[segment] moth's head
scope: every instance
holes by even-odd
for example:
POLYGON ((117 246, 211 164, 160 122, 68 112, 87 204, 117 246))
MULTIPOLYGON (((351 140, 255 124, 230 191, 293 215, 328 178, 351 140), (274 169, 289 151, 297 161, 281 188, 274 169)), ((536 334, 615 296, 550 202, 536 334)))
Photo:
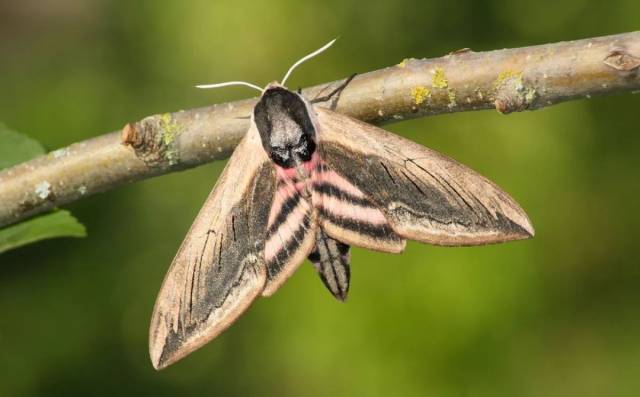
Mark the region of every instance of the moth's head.
POLYGON ((294 69, 301 64, 324 51, 334 43, 335 39, 323 47, 305 56, 293 64, 280 82, 275 81, 268 84, 265 88, 243 81, 238 81, 196 86, 200 88, 216 88, 233 85, 246 85, 261 92, 261 96, 253 111, 253 119, 259 132, 264 149, 275 163, 285 168, 289 168, 306 161, 310 160, 315 148, 315 129, 309 113, 309 107, 305 99, 299 94, 286 89, 285 83, 294 69))
POLYGON ((266 88, 254 109, 253 118, 260 135, 263 147, 272 160, 283 168, 290 168, 310 160, 316 146, 315 141, 315 128, 309 113, 309 107, 302 96, 279 85, 271 85, 266 88))

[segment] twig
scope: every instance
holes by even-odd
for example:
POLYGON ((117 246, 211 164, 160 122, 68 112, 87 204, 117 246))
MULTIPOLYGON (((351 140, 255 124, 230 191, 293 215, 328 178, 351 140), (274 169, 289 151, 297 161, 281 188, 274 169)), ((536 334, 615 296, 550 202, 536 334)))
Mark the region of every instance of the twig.
MULTIPOLYGON (((407 59, 392 67, 358 75, 341 94, 335 110, 374 124, 436 114, 494 108, 503 113, 536 109, 568 100, 618 92, 640 90, 640 31, 618 35, 529 47, 477 53, 467 49, 434 59, 407 59)), ((248 128, 248 118, 256 99, 251 99, 173 113, 151 116, 135 123, 127 124, 123 130, 78 143, 0 172, 0 226, 12 223, 38 213, 120 185, 227 157, 248 128)), ((333 82, 302 90, 305 97, 312 98, 329 91, 341 82, 333 82)))

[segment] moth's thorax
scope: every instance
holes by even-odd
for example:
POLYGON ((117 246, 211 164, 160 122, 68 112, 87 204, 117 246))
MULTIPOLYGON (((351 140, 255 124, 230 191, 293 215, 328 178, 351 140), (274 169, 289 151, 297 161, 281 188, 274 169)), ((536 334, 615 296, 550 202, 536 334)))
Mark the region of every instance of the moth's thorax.
POLYGON ((310 160, 299 164, 289 168, 282 167, 276 164, 275 167, 278 181, 278 185, 285 186, 286 191, 299 193, 304 198, 310 200, 313 192, 312 186, 314 182, 314 173, 317 172, 317 168, 321 162, 321 160, 317 151, 312 154, 312 155, 310 160))
POLYGON ((297 94, 279 86, 266 89, 254 110, 254 121, 259 132, 263 147, 271 159, 279 166, 285 168, 292 168, 309 161, 315 151, 315 129, 303 98, 297 94))

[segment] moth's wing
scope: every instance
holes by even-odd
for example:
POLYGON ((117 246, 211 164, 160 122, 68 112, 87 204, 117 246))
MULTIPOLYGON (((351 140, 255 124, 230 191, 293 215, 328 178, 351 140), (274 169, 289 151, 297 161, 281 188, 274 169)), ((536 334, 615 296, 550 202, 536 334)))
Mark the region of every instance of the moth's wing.
POLYGON ((318 211, 319 221, 324 231, 332 238, 350 245, 388 252, 397 253, 404 249, 406 241, 393 230, 383 210, 357 186, 331 167, 327 161, 321 160, 315 170, 313 176, 313 201, 318 211))
POLYGON ((158 295, 150 326, 150 356, 155 369, 163 368, 188 354, 214 338, 233 323, 263 291, 267 278, 267 272, 264 257, 264 234, 275 189, 275 172, 260 143, 257 131, 253 125, 234 152, 222 174, 194 222, 171 265, 158 295))
POLYGON ((265 258, 267 270, 267 283, 263 292, 263 296, 270 296, 289 278, 314 248, 317 227, 316 212, 309 197, 303 195, 305 185, 309 181, 300 181, 295 177, 288 175, 279 167, 275 165, 277 172, 277 185, 269 216, 265 237, 265 258))
POLYGON ((383 211, 392 229, 401 237, 438 245, 474 245, 529 238, 535 233, 526 214, 512 198, 493 183, 469 168, 439 153, 364 122, 321 108, 315 108, 322 156, 327 165, 360 190, 383 211))

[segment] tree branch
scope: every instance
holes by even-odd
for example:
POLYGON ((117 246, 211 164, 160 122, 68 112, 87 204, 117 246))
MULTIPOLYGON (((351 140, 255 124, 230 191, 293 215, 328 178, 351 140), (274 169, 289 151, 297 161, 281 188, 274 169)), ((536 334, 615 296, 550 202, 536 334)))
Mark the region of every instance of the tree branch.
MULTIPOLYGON (((337 111, 375 124, 427 115, 494 108, 503 113, 536 109, 568 100, 618 92, 640 90, 640 31, 618 35, 529 47, 476 53, 466 49, 435 59, 407 59, 397 65, 357 76, 341 94, 337 103, 327 104, 337 111)), ((248 128, 248 118, 255 103, 256 98, 148 117, 138 122, 127 124, 123 130, 78 143, 0 172, 0 227, 44 211, 123 184, 199 165, 210 161, 227 158, 248 128)), ((341 82, 333 82, 302 90, 308 99, 328 92, 341 82)))

